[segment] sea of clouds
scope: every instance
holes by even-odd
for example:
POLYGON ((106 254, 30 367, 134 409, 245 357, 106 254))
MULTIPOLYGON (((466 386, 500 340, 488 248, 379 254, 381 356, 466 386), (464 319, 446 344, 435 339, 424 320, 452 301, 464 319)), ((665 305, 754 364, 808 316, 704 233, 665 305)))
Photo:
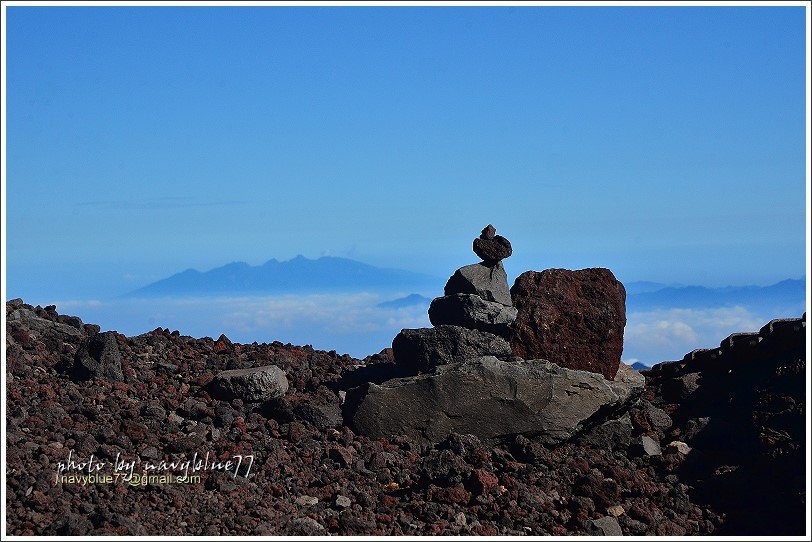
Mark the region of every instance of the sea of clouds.
MULTIPOLYGON (((179 330, 183 335, 217 337, 222 333, 237 342, 271 342, 275 340, 345 353, 361 358, 390 346, 393 338, 402 328, 430 327, 425 304, 399 308, 378 307, 378 303, 398 297, 369 293, 245 297, 85 300, 57 301, 57 310, 62 313, 79 315, 85 322, 98 323, 104 329, 114 329, 127 335, 136 335, 160 327, 179 330)), ((641 311, 627 313, 623 358, 627 363, 640 362, 648 364, 677 359, 694 349, 714 346, 731 333, 757 330, 772 318, 801 316, 803 306, 779 308, 768 314, 741 306, 727 307, 641 311)))

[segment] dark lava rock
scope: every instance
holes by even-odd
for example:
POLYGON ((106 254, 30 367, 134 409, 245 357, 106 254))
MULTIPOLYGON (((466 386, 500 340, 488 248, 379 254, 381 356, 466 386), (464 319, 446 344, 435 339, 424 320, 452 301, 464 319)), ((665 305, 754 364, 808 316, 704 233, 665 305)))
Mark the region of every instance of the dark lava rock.
POLYGON ((288 391, 288 382, 284 371, 274 365, 245 369, 236 369, 223 371, 215 376, 213 383, 215 389, 227 396, 239 398, 248 402, 258 402, 282 397, 288 391))
POLYGON ((495 234, 496 230, 490 223, 486 228, 483 229, 481 235, 473 241, 473 250, 482 260, 489 264, 494 264, 508 257, 512 254, 512 248, 510 242, 505 238, 495 234))
POLYGON ((486 300, 495 302, 510 306, 512 305, 507 279, 507 275, 501 262, 491 265, 482 262, 462 267, 453 274, 445 285, 444 295, 459 294, 476 294, 486 300))
POLYGON ((595 536, 622 536, 623 534, 620 526, 616 518, 609 516, 605 516, 600 518, 592 520, 588 520, 586 524, 586 530, 588 534, 595 536))
POLYGON ((475 360, 439 366, 434 374, 389 380, 381 385, 369 384, 349 391, 347 397, 349 424, 359 433, 375 438, 404 435, 418 442, 440 442, 451 433, 468 433, 484 439, 498 439, 521 433, 536 433, 544 444, 558 443, 575 435, 587 420, 596 424, 595 415, 605 415, 642 393, 643 377, 633 371, 628 372, 628 378, 615 382, 608 381, 593 373, 566 369, 542 360, 504 362, 492 357, 483 357, 475 360))
MULTIPOLYGON (((726 524, 715 534, 784 535, 804 533, 804 512, 808 507, 803 475, 806 451, 806 389, 806 321, 802 318, 775 320, 762 327, 758 333, 736 333, 724 340, 718 348, 700 349, 687 354, 682 361, 657 364, 645 373, 653 403, 667 413, 667 418, 649 407, 640 412, 653 430, 679 436, 678 440, 687 443, 691 450, 678 470, 680 480, 695 488, 691 501, 726 515, 726 524)), ((670 453, 676 446, 663 446, 663 459, 683 455, 670 453)))
POLYGON ((337 402, 320 403, 310 402, 303 402, 292 409, 293 415, 296 419, 307 422, 319 429, 323 429, 336 426, 340 427, 343 423, 340 406, 337 402))
POLYGON ((516 318, 517 312, 516 308, 485 300, 478 295, 470 294, 454 294, 435 298, 432 302, 428 311, 429 318, 433 326, 446 325, 459 326, 491 333, 505 337, 509 337, 512 331, 511 325, 516 318))
POLYGON ((525 359, 543 358, 564 367, 603 374, 608 379, 613 379, 618 369, 623 348, 623 335, 626 322, 625 309, 626 290, 608 269, 592 268, 581 270, 550 269, 540 272, 528 271, 519 276, 511 289, 511 295, 518 312, 511 343, 514 354, 525 359))
POLYGON ((617 419, 611 419, 590 429, 579 436, 577 443, 607 450, 623 450, 628 449, 632 439, 633 426, 628 413, 617 419))
POLYGON ((392 350, 397 364, 407 369, 412 373, 433 371, 436 366, 489 355, 504 359, 511 355, 510 345, 505 339, 494 334, 450 325, 440 325, 432 328, 404 329, 393 339, 392 350))
POLYGON ((116 332, 110 331, 94 335, 82 342, 74 357, 74 361, 71 370, 71 377, 78 381, 87 380, 98 377, 105 377, 118 381, 123 380, 124 376, 122 371, 121 360, 116 332))

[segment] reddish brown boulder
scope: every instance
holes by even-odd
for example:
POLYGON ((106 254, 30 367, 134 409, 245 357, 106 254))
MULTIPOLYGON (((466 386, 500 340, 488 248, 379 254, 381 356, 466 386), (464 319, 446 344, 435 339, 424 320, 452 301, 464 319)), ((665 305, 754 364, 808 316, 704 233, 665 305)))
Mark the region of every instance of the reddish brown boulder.
POLYGON ((511 344, 514 354, 525 359, 545 359, 563 367, 600 373, 610 380, 617 373, 623 348, 623 335, 626 322, 625 309, 626 289, 607 268, 591 268, 582 270, 551 269, 540 272, 528 271, 519 276, 511 289, 511 296, 518 312, 511 344))

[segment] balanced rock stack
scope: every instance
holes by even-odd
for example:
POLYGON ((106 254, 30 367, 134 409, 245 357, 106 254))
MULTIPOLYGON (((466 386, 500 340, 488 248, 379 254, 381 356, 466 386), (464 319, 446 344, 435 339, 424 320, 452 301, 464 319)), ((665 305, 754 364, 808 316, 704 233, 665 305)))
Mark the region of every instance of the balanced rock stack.
MULTIPOLYGON (((347 389, 343 414, 346 424, 357 433, 376 439, 399 434, 416 443, 439 443, 451 433, 472 434, 487 442, 515 439, 517 435, 530 435, 546 446, 564 442, 592 427, 623 425, 618 420, 643 391, 644 377, 626 366, 605 367, 599 364, 576 368, 557 364, 580 361, 560 354, 567 351, 567 343, 560 345, 548 332, 549 324, 561 320, 561 325, 552 328, 567 342, 584 327, 620 323, 613 313, 597 318, 622 292, 613 279, 607 293, 594 287, 603 274, 588 282, 580 274, 557 281, 542 280, 540 288, 516 287, 510 291, 501 260, 512 254, 511 244, 489 224, 472 246, 482 261, 459 269, 448 279, 443 296, 433 300, 428 311, 433 328, 404 329, 393 339, 392 351, 401 376, 377 383, 369 382, 347 389), (538 349, 555 356, 555 361, 537 354, 538 349), (514 328, 523 332, 517 342, 514 328), (567 319, 552 319, 561 312, 567 319), (560 283, 568 288, 554 287, 560 283)), ((600 344, 594 345, 585 342, 622 339, 622 333, 594 332, 577 343, 579 354, 600 353, 600 344)))
POLYGON ((428 311, 433 328, 404 329, 393 340, 393 354, 397 364, 412 372, 430 372, 440 365, 462 361, 481 356, 493 356, 503 359, 511 356, 511 349, 508 342, 517 313, 512 303, 507 277, 501 260, 511 255, 512 249, 509 240, 495 234, 495 229, 490 223, 473 243, 474 252, 484 261, 459 268, 450 278, 444 288, 444 295, 433 300, 428 311))

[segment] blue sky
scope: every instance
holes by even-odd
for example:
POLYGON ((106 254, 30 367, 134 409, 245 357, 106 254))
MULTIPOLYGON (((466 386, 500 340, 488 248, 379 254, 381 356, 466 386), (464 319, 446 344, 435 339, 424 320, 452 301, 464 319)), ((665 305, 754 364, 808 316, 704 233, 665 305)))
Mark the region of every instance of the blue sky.
POLYGON ((488 221, 513 242, 514 256, 505 262, 511 278, 529 268, 609 266, 623 281, 644 280, 712 285, 768 283, 805 274, 805 66, 803 7, 650 8, 188 8, 71 8, 9 7, 7 23, 7 213, 8 297, 24 296, 36 300, 113 296, 189 267, 206 269, 237 260, 257 264, 273 257, 334 255, 444 276, 475 260, 470 241, 488 221))

